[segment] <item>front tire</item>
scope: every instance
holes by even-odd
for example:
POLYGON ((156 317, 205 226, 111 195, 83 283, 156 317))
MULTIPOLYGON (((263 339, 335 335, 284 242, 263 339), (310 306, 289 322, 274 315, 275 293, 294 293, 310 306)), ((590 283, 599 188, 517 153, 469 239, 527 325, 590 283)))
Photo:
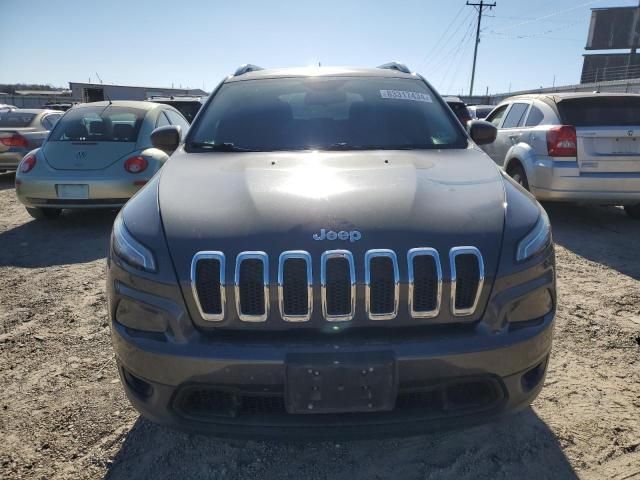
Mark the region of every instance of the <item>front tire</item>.
POLYGON ((635 204, 633 205, 626 205, 625 204, 624 209, 627 215, 631 218, 636 219, 640 219, 640 204, 635 204))
POLYGON ((513 179, 515 181, 528 191, 529 191, 529 186, 528 181, 525 170, 520 164, 517 163, 512 165, 508 168, 507 172, 513 179))
POLYGON ((30 216, 37 220, 48 219, 54 219, 60 216, 62 209, 56 208, 33 208, 25 207, 30 216))

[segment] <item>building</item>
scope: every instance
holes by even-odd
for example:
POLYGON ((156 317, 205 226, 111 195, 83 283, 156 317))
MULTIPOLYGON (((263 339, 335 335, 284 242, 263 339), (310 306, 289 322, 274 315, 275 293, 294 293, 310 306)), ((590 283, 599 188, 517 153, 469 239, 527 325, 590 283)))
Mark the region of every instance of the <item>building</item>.
POLYGON ((200 89, 183 89, 118 85, 75 82, 68 82, 72 93, 71 96, 74 100, 81 102, 92 102, 108 100, 145 100, 150 97, 155 96, 180 96, 184 95, 199 96, 206 96, 208 93, 200 89))

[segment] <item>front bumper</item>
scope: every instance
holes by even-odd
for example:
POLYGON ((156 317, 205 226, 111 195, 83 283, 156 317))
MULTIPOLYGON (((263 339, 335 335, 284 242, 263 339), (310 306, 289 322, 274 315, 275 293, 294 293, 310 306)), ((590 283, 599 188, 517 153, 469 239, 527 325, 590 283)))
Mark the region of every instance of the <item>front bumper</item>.
POLYGON ((640 173, 590 173, 580 172, 577 162, 555 161, 546 157, 537 159, 533 163, 533 172, 528 175, 530 190, 539 201, 570 201, 620 205, 625 204, 634 204, 640 202, 640 173))
POLYGON ((459 332, 437 333, 428 329, 418 333, 385 334, 365 340, 321 338, 288 340, 258 339, 246 340, 230 337, 195 333, 186 341, 178 341, 165 334, 139 332, 112 321, 112 339, 123 385, 130 400, 136 409, 151 420, 176 428, 225 436, 333 438, 337 436, 356 438, 371 435, 408 435, 484 422, 509 412, 519 411, 529 405, 541 390, 551 347, 554 316, 554 312, 522 327, 498 334, 483 334, 474 328, 459 332), (396 407, 391 411, 342 414, 288 414, 284 407, 288 360, 293 355, 352 355, 365 361, 382 352, 393 356, 397 381, 396 407), (196 411, 185 408, 184 398, 194 392, 202 399, 209 393, 209 404, 200 403, 196 411), (473 396, 457 405, 451 403, 451 397, 461 393, 473 396))
POLYGON ((17 177, 16 183, 16 192, 18 199, 27 207, 70 208, 114 208, 121 207, 143 186, 134 184, 134 178, 109 178, 94 176, 80 179, 72 176, 67 179, 62 177, 43 178, 41 177, 29 178, 28 174, 17 177), (56 186, 61 184, 77 184, 88 185, 89 196, 85 199, 59 198, 56 186))

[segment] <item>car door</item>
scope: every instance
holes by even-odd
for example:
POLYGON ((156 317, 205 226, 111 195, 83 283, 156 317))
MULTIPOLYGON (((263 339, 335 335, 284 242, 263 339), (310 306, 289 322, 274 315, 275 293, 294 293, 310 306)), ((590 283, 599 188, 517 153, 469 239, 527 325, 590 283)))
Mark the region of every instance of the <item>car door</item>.
POLYGON ((507 111, 504 119, 498 131, 497 137, 495 143, 494 149, 495 158, 492 157, 498 165, 504 165, 507 153, 511 147, 520 142, 524 123, 530 106, 530 102, 517 101, 512 103, 507 111))
MULTIPOLYGON (((501 105, 494 109, 486 119, 488 121, 494 125, 498 129, 499 129, 509 104, 501 105)), ((482 145, 481 147, 497 164, 496 155, 496 142, 494 141, 493 143, 482 145)))

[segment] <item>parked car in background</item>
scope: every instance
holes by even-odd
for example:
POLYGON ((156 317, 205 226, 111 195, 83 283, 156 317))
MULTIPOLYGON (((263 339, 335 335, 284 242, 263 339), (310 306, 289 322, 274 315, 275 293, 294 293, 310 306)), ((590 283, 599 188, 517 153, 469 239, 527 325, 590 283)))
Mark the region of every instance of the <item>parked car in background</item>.
POLYGON ((152 102, 164 104, 172 106, 182 113, 182 114, 190 124, 208 97, 198 96, 184 96, 153 96, 148 98, 147 100, 152 102))
POLYGON ((57 217, 66 208, 120 207, 158 171, 169 156, 161 150, 152 147, 150 134, 157 127, 174 125, 182 134, 188 130, 189 124, 183 116, 171 106, 142 101, 115 101, 80 104, 67 111, 55 127, 42 147, 26 155, 20 164, 16 176, 16 191, 18 198, 35 219, 57 217))
POLYGON ((221 435, 268 436, 283 438, 421 434, 432 429, 467 426, 528 407, 543 386, 552 337, 556 301, 553 245, 548 217, 541 207, 474 145, 494 141, 496 128, 478 119, 463 128, 437 92, 421 77, 395 62, 377 68, 311 68, 264 70, 247 64, 226 79, 196 119, 183 143, 176 127, 166 126, 151 134, 155 145, 175 154, 161 172, 123 208, 115 220, 107 264, 107 288, 112 340, 123 388, 134 407, 151 420, 176 427, 221 435))
POLYGON ((2 112, 10 110, 17 109, 17 107, 13 105, 5 104, 0 104, 0 112, 2 112))
POLYGON ((58 111, 39 109, 12 109, 10 110, 0 111, 0 171, 15 170, 25 154, 41 145, 55 124, 61 118, 62 113, 58 111))
POLYGON ((486 119, 499 129, 496 141, 481 147, 519 183, 534 194, 539 200, 588 202, 600 204, 623 205, 628 215, 640 219, 640 95, 608 93, 558 93, 517 96, 507 99, 497 106, 486 119))
POLYGON ((472 119, 470 114, 467 108, 465 103, 458 97, 447 96, 443 98, 445 101, 453 111, 458 119, 462 125, 466 127, 468 121, 472 119))
POLYGON ((495 105, 474 105, 470 106, 466 106, 472 119, 485 119, 490 112, 495 108, 495 105))
POLYGON ((47 103, 42 107, 49 109, 61 111, 66 111, 73 107, 74 103, 59 103, 55 102, 57 103, 47 103))

